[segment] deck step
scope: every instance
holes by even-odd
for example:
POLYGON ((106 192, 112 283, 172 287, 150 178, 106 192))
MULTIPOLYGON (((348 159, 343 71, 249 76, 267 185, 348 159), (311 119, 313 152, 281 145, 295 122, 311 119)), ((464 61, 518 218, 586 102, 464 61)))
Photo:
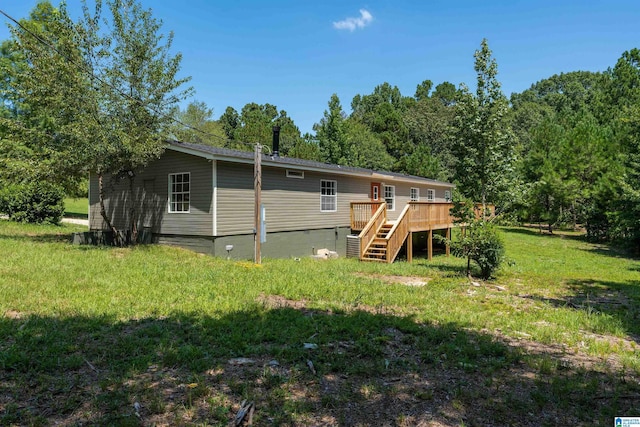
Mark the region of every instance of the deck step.
POLYGON ((376 234, 376 236, 364 255, 361 260, 363 261, 378 262, 386 262, 388 240, 386 240, 390 232, 394 225, 393 223, 384 223, 380 228, 376 234))

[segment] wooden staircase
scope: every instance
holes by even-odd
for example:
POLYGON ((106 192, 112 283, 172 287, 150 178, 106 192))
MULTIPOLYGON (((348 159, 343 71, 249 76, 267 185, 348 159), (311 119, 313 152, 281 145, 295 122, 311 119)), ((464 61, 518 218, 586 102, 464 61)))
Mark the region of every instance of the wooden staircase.
POLYGON ((361 261, 369 261, 386 262, 387 256, 388 242, 387 238, 394 224, 393 223, 385 222, 378 230, 374 239, 369 247, 362 257, 361 261))
POLYGON ((386 203, 382 203, 376 210, 358 237, 360 241, 360 259, 364 261, 372 261, 390 263, 394 261, 401 247, 406 240, 409 233, 408 227, 410 215, 410 205, 406 206, 395 221, 391 222, 387 221, 386 208, 386 203))

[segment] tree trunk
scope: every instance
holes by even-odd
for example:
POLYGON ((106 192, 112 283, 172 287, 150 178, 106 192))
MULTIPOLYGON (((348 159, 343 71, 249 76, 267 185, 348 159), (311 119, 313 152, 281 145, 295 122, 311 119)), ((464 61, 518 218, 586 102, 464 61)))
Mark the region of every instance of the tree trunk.
POLYGON ((484 191, 482 194, 482 210, 483 208, 482 216, 483 222, 485 222, 487 221, 486 212, 487 211, 486 206, 486 196, 484 191))
POLYGON ((108 228, 113 234, 113 240, 115 245, 120 247, 124 246, 120 235, 118 231, 112 223, 109 217, 106 212, 104 201, 104 195, 103 174, 98 172, 99 197, 100 209, 100 213, 108 228))
POLYGON ((137 243, 138 235, 138 228, 137 223, 138 219, 137 217, 136 200, 134 200, 134 185, 135 175, 129 175, 129 188, 130 194, 131 206, 129 210, 130 224, 130 244, 134 245, 137 243))

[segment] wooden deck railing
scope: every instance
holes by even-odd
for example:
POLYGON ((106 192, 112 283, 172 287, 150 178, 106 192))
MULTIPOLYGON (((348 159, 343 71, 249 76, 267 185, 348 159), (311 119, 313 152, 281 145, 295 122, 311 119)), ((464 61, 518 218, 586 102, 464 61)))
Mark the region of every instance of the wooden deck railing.
MULTIPOLYGON (((444 229, 448 229, 454 226, 455 218, 449 213, 454 203, 446 202, 409 202, 398 217, 386 237, 386 262, 391 264, 397 255, 410 232, 444 229)), ((362 230, 358 236, 360 243, 360 259, 362 259, 376 237, 379 230, 387 221, 387 205, 383 202, 351 202, 351 228, 355 230, 362 230)), ((495 218, 495 205, 487 205, 487 219, 495 218)), ((482 217, 482 205, 476 204, 474 209, 477 219, 482 217)))
MULTIPOLYGON (((483 216, 483 207, 481 203, 476 203, 474 207, 474 212, 476 216, 476 219, 481 219, 483 216)), ((495 216, 495 205, 491 204, 487 204, 486 206, 487 214, 487 219, 493 219, 495 216)))
MULTIPOLYGON (((359 235, 360 245, 360 258, 362 258, 376 237, 378 231, 382 225, 386 223, 387 217, 386 203, 377 203, 378 207, 370 218, 368 219, 359 235)), ((353 207, 354 203, 352 203, 352 213, 354 212, 353 207)))
POLYGON ((351 202, 351 228, 354 230, 363 230, 372 217, 378 209, 382 203, 380 202, 351 202))
POLYGON ((423 231, 436 228, 447 228, 452 226, 454 219, 450 214, 450 210, 453 204, 446 202, 409 202, 410 210, 409 231, 423 231))
POLYGON ((387 242, 386 263, 392 263, 403 245, 409 233, 410 213, 411 209, 409 205, 406 205, 385 239, 387 242))
MULTIPOLYGON (((412 202, 408 203, 411 208, 409 220, 409 231, 422 231, 434 229, 451 227, 456 219, 449 212, 454 203, 446 202, 412 202)), ((380 205, 385 203, 377 202, 351 202, 351 228, 354 230, 363 230, 369 222, 380 205)), ((488 213, 487 218, 491 219, 495 217, 495 205, 488 204, 487 209, 488 213)), ((475 204, 474 209, 477 219, 482 218, 482 204, 475 204)))

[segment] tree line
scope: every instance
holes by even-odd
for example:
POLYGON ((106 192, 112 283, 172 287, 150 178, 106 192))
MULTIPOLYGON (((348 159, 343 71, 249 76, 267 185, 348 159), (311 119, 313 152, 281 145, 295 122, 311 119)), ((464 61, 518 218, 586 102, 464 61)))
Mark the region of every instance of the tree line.
POLYGON ((169 55, 172 36, 160 34, 160 23, 135 0, 107 0, 84 4, 82 17, 74 23, 63 5, 56 8, 46 1, 37 5, 28 18, 10 26, 12 36, 0 45, 0 88, 4 101, 0 107, 0 180, 4 185, 36 180, 54 182, 71 192, 89 170, 99 174, 126 175, 159 155, 167 139, 249 150, 251 143, 268 143, 274 125, 281 127, 280 155, 333 163, 417 175, 456 183, 461 194, 478 202, 495 203, 505 221, 544 223, 547 227, 584 225, 591 238, 625 241, 640 249, 640 51, 636 47, 623 53, 617 62, 603 72, 571 71, 543 79, 526 90, 506 97, 500 87, 497 62, 484 39, 472 59, 477 78, 472 87, 428 80, 418 83, 414 94, 402 94, 398 87, 384 81, 369 93, 353 96, 348 113, 337 95, 333 93, 312 132, 303 134, 286 111, 269 104, 248 103, 239 111, 229 106, 217 119, 205 102, 193 101, 183 108, 179 105, 193 93, 185 78, 179 77, 181 55, 169 55))

